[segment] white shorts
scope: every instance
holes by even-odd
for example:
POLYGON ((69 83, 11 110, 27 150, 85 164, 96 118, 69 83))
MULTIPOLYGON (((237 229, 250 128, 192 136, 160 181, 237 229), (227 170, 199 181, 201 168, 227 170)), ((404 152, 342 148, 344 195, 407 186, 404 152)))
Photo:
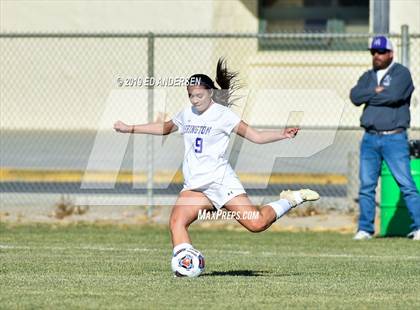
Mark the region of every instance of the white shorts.
POLYGON ((225 176, 221 182, 213 182, 204 186, 197 188, 192 189, 184 186, 183 191, 190 190, 202 192, 213 204, 216 209, 220 209, 229 201, 233 198, 237 196, 243 194, 247 194, 243 187, 238 177, 234 174, 225 176))

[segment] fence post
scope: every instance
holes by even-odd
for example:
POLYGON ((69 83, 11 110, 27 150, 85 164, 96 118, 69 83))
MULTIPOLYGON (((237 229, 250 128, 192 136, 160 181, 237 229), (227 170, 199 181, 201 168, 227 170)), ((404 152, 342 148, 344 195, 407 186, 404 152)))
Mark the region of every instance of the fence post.
POLYGON ((350 151, 348 154, 348 158, 347 177, 348 178, 347 185, 347 199, 348 205, 347 209, 350 211, 356 210, 357 201, 358 197, 359 185, 359 179, 358 175, 359 169, 359 156, 358 152, 354 151, 350 151))
MULTIPOLYGON (((154 166, 153 162, 154 156, 154 147, 153 145, 154 139, 152 135, 147 135, 147 204, 148 202, 147 211, 147 215, 148 219, 151 219, 153 210, 153 188, 154 166)), ((150 80, 154 75, 154 39, 155 41, 154 33, 149 32, 147 37, 148 47, 147 49, 148 53, 148 76, 150 80)), ((154 100, 154 87, 153 83, 149 83, 148 88, 148 123, 153 122, 154 100)))
POLYGON ((400 57, 401 61, 401 64, 409 68, 409 47, 410 43, 409 34, 409 29, 408 25, 402 25, 401 28, 401 53, 400 57))

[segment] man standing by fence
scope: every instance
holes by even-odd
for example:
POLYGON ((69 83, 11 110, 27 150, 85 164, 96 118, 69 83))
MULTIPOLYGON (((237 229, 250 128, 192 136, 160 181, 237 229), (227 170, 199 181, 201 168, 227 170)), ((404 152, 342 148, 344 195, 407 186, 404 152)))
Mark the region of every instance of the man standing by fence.
POLYGON ((420 196, 410 171, 410 159, 409 148, 406 130, 409 126, 410 120, 410 113, 409 109, 411 97, 414 88, 410 72, 407 68, 393 61, 393 47, 391 41, 386 36, 375 36, 372 41, 370 47, 373 69, 365 72, 359 79, 356 86, 351 89, 350 100, 357 106, 365 104, 361 120, 361 125, 365 130, 360 149, 360 182, 359 201, 360 211, 358 232, 353 239, 358 240, 372 239, 374 231, 375 205, 375 192, 381 168, 382 160, 386 162, 391 172, 399 186, 413 222, 409 236, 416 240, 420 240, 420 196))

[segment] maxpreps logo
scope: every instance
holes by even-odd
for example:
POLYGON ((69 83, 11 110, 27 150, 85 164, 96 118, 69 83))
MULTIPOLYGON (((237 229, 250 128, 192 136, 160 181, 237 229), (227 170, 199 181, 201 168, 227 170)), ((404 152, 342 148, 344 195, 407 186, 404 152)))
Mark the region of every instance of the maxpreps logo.
POLYGON ((198 216, 197 220, 254 220, 259 218, 259 212, 257 211, 229 211, 218 209, 220 210, 215 211, 203 210, 199 210, 198 216))

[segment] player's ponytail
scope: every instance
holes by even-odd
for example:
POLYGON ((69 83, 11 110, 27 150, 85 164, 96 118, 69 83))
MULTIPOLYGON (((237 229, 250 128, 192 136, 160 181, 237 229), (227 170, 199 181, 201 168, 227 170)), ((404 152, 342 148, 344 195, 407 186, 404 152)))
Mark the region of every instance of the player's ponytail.
POLYGON ((226 62, 224 58, 219 58, 217 65, 216 74, 216 81, 220 88, 221 89, 215 89, 213 96, 214 101, 221 104, 225 106, 231 106, 235 100, 232 95, 236 90, 240 88, 237 78, 238 72, 229 71, 227 68, 226 62))
POLYGON ((236 78, 239 72, 232 72, 227 69, 226 62, 224 58, 219 58, 217 65, 216 74, 216 81, 220 88, 220 89, 216 87, 212 79, 206 75, 202 74, 195 74, 189 78, 189 85, 198 85, 202 86, 207 89, 211 89, 213 92, 212 99, 219 104, 230 107, 238 98, 232 98, 235 96, 232 96, 235 91, 241 87, 238 85, 238 81, 236 78))

